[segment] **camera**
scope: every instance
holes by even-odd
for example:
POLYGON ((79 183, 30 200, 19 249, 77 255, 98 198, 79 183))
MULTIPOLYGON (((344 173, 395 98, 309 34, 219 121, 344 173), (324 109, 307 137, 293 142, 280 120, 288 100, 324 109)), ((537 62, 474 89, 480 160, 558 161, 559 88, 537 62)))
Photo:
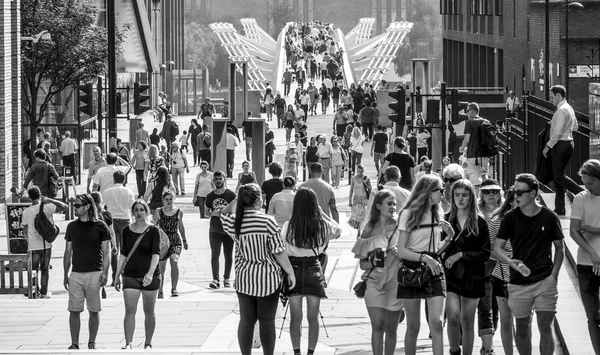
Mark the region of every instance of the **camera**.
POLYGON ((369 260, 370 258, 371 264, 375 267, 379 267, 383 268, 385 265, 385 252, 383 249, 379 248, 372 251, 369 260))

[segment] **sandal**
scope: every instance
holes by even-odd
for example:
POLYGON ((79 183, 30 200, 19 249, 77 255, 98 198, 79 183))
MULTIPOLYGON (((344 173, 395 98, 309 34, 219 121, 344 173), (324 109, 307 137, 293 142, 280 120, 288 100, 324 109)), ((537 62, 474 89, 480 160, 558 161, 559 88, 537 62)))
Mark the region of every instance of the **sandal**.
POLYGON ((163 299, 164 298, 163 293, 164 292, 159 292, 158 295, 158 299, 163 299))
POLYGON ((96 343, 94 342, 89 342, 88 345, 88 349, 96 349, 96 343))

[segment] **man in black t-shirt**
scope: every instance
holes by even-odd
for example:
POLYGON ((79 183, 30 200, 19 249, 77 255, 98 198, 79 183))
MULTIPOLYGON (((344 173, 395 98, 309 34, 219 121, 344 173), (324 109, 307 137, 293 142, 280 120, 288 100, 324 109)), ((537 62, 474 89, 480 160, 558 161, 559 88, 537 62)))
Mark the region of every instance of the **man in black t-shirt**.
POLYGON ((340 94, 341 90, 339 86, 338 85, 337 81, 334 81, 333 86, 331 89, 331 93, 333 104, 333 109, 335 113, 338 109, 339 105, 340 94))
POLYGON ((376 132, 373 138, 373 143, 371 147, 371 156, 374 157, 375 166, 378 174, 380 168, 380 164, 383 165, 385 156, 387 155, 388 147, 388 138, 387 134, 383 133, 383 128, 380 124, 376 128, 376 132))
POLYGON ((252 112, 249 111, 247 114, 247 118, 242 122, 244 141, 245 139, 246 153, 246 160, 251 161, 252 143, 252 123, 248 119, 252 118, 252 112))
POLYGON ((78 219, 70 223, 67 227, 65 235, 66 245, 63 261, 64 269, 64 287, 68 290, 69 296, 68 309, 70 313, 70 319, 71 345, 68 349, 79 349, 80 314, 84 309, 86 303, 90 315, 89 322, 90 331, 88 345, 89 349, 95 349, 95 343, 100 320, 99 315, 101 308, 101 288, 106 285, 110 262, 110 242, 111 238, 109 230, 106 224, 97 218, 98 212, 93 198, 88 194, 77 195, 73 204, 74 212, 78 219))
POLYGON ((479 149, 479 129, 484 121, 484 119, 479 116, 479 107, 477 103, 472 102, 467 106, 466 111, 468 119, 465 123, 464 135, 464 139, 458 152, 463 153, 464 149, 467 149, 466 155, 469 168, 479 179, 479 184, 474 184, 478 191, 481 182, 487 180, 489 168, 489 157, 479 157, 477 153, 479 149))
POLYGON ((407 144, 403 137, 396 137, 394 140, 394 152, 393 152, 385 157, 383 165, 379 172, 379 182, 383 184, 383 176, 388 166, 394 166, 398 167, 401 173, 401 180, 399 184, 404 189, 411 190, 414 182, 414 171, 415 163, 413 158, 403 150, 407 144))
POLYGON ((564 237, 559 219, 551 210, 540 205, 536 200, 538 193, 539 183, 533 174, 518 174, 514 186, 516 208, 506 214, 502 219, 494 249, 500 261, 510 265, 510 283, 508 287, 508 304, 516 321, 516 330, 515 343, 520 354, 531 354, 531 329, 532 311, 535 310, 540 334, 540 353, 553 355, 555 346, 553 327, 558 296, 557 279, 564 257, 564 237), (506 241, 510 241, 513 251, 512 259, 505 254, 504 249, 506 241), (552 245, 555 249, 554 260, 552 260, 552 245))
POLYGON ((211 265, 213 281, 209 284, 210 288, 216 289, 220 288, 219 269, 219 261, 222 245, 225 261, 224 280, 223 287, 231 287, 230 279, 230 275, 233 262, 233 251, 234 243, 230 236, 224 231, 220 217, 222 210, 236 198, 236 194, 232 191, 226 188, 225 174, 221 171, 216 171, 213 175, 213 181, 216 188, 206 196, 205 205, 208 215, 210 215, 209 241, 211 250, 211 265))
POLYGON ((273 178, 263 182, 261 187, 263 199, 265 202, 265 214, 269 209, 269 204, 272 197, 277 193, 281 192, 284 188, 283 181, 281 178, 283 171, 281 164, 277 162, 274 162, 269 165, 269 172, 273 178))

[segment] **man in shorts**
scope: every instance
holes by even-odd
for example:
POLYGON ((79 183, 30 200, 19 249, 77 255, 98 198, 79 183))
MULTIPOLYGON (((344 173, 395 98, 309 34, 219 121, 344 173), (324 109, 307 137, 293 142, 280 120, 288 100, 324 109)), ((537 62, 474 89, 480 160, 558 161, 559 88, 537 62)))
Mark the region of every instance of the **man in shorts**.
POLYGON ((477 152, 479 148, 479 143, 480 139, 479 134, 479 129, 485 120, 479 116, 479 107, 477 103, 472 102, 467 105, 466 112, 469 119, 465 122, 464 135, 464 139, 459 150, 460 154, 467 148, 466 155, 469 168, 476 177, 476 184, 473 180, 478 196, 481 182, 487 180, 489 168, 489 157, 478 157, 477 152))
POLYGON ((383 133, 383 128, 380 124, 376 128, 376 132, 373 138, 373 143, 371 147, 371 156, 373 156, 377 172, 379 175, 379 170, 382 165, 383 167, 384 160, 387 154, 388 150, 388 142, 389 140, 387 134, 383 133))
POLYGON ((540 336, 540 354, 554 354, 555 344, 553 324, 555 318, 558 295, 557 282, 558 276, 564 257, 564 238, 560 222, 556 214, 536 201, 540 184, 533 174, 518 174, 514 186, 516 208, 507 213, 502 220, 494 248, 499 262, 508 263, 511 268, 508 289, 508 304, 516 321, 515 343, 520 355, 528 355, 532 354, 531 333, 532 311, 535 310, 540 336), (507 240, 511 243, 514 255, 510 259, 503 251, 507 240), (552 245, 555 249, 554 260, 552 260, 552 245))
POLYGON ((64 287, 68 290, 69 296, 68 309, 70 313, 69 323, 72 343, 69 349, 79 349, 79 336, 81 325, 80 316, 86 302, 90 316, 89 321, 89 333, 88 349, 96 349, 96 338, 100 322, 99 313, 101 309, 101 289, 106 285, 111 256, 110 249, 110 242, 111 238, 109 230, 106 224, 97 218, 98 212, 93 199, 89 194, 77 195, 73 204, 74 212, 78 219, 70 223, 67 227, 65 235, 66 244, 63 262, 64 268, 64 287))

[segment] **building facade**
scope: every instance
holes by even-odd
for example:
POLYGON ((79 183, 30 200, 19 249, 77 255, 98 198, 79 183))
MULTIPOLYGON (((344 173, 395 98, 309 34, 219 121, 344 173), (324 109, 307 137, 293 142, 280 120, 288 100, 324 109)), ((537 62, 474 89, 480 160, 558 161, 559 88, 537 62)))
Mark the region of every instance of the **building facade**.
MULTIPOLYGON (((567 65, 584 66, 592 63, 585 57, 590 56, 591 50, 599 50, 600 28, 594 24, 600 15, 600 0, 581 0, 584 10, 572 8, 568 12, 570 22, 568 31, 569 43, 569 59, 566 58, 567 35, 565 1, 550 0, 549 7, 550 27, 549 36, 550 42, 549 53, 545 53, 545 0, 442 0, 440 12, 443 16, 444 79, 450 87, 503 87, 507 90, 513 90, 519 95, 523 95, 527 91, 537 96, 544 97, 544 73, 548 69, 549 85, 561 84, 569 87, 569 100, 578 112, 588 113, 588 85, 591 79, 587 77, 569 78, 567 65), (549 67, 545 69, 545 58, 548 54, 549 67)), ((596 54, 595 63, 600 62, 600 54, 596 54)))

